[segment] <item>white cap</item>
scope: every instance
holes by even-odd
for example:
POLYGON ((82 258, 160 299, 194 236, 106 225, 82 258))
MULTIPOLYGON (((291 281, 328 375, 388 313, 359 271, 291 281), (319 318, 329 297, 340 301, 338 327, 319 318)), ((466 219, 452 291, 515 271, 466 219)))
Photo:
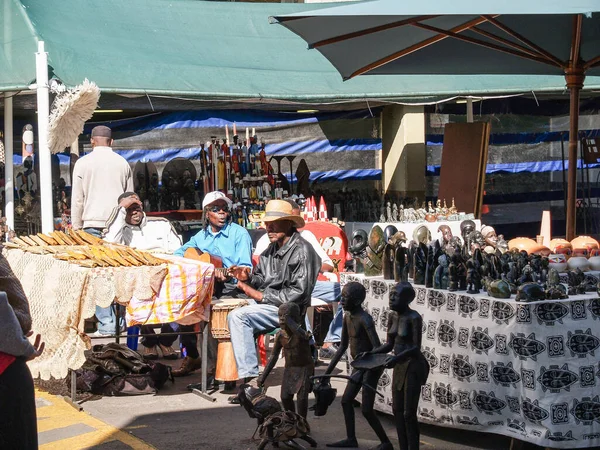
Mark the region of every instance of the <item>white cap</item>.
POLYGON ((232 202, 223 192, 217 191, 207 193, 204 198, 202 204, 202 208, 204 209, 206 207, 219 200, 224 200, 230 208, 232 204, 232 202))

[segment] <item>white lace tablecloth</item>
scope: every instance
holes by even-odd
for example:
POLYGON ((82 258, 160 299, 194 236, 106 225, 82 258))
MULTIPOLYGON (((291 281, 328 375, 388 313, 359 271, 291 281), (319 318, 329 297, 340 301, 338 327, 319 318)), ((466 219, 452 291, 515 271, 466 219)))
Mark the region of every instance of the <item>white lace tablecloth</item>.
POLYGON ((32 375, 43 379, 67 377, 68 369, 79 369, 85 360, 84 351, 91 347, 91 341, 84 332, 84 321, 94 315, 96 306, 107 307, 114 301, 126 305, 131 317, 136 317, 136 312, 139 308, 145 317, 142 323, 157 323, 166 317, 161 311, 169 311, 169 321, 184 323, 206 320, 206 309, 212 294, 213 265, 197 264, 191 268, 180 261, 158 266, 107 268, 86 268, 56 259, 51 255, 40 255, 19 250, 4 248, 4 254, 16 277, 20 280, 28 299, 35 333, 40 333, 46 345, 42 355, 29 363, 32 375), (188 277, 186 283, 169 282, 169 289, 162 287, 170 269, 178 273, 196 274, 196 279, 188 277))

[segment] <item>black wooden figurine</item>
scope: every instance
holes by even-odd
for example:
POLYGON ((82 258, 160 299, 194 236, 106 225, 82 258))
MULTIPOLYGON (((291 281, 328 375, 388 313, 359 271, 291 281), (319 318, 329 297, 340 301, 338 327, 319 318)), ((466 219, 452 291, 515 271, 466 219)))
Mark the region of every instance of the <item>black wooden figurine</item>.
MULTIPOLYGON (((342 356, 350 345, 351 356, 356 359, 359 354, 368 352, 380 346, 380 341, 377 335, 372 317, 361 306, 366 296, 366 291, 363 285, 357 282, 350 282, 344 286, 341 296, 341 304, 345 311, 340 345, 324 374, 330 374, 334 369, 342 356)), ((327 445, 329 447, 343 448, 358 447, 355 431, 355 419, 353 401, 360 391, 362 383, 376 388, 379 379, 383 372, 383 366, 370 370, 361 370, 353 369, 350 380, 347 385, 342 398, 342 403, 347 435, 346 439, 327 445)), ((363 415, 377 435, 382 444, 374 448, 381 450, 392 450, 393 447, 373 409, 375 398, 375 390, 363 388, 361 406, 363 415)))
POLYGON ((257 379, 258 386, 262 387, 264 382, 275 365, 282 349, 285 357, 285 367, 283 381, 281 387, 281 402, 285 410, 295 411, 293 398, 297 393, 298 414, 306 419, 308 408, 308 395, 310 391, 311 380, 314 370, 314 364, 309 343, 311 335, 300 326, 301 320, 301 313, 298 305, 292 302, 282 303, 278 310, 280 329, 276 336, 272 355, 264 371, 257 379))
POLYGON ((387 342, 368 353, 387 353, 393 350, 393 354, 386 359, 385 367, 393 368, 393 378, 392 382, 393 396, 393 409, 398 435, 400 450, 419 450, 419 427, 417 419, 417 411, 421 389, 427 379, 430 368, 428 363, 421 351, 422 326, 423 322, 419 313, 411 309, 408 305, 415 299, 415 290, 409 282, 402 282, 395 285, 390 293, 389 302, 391 310, 388 317, 387 342))

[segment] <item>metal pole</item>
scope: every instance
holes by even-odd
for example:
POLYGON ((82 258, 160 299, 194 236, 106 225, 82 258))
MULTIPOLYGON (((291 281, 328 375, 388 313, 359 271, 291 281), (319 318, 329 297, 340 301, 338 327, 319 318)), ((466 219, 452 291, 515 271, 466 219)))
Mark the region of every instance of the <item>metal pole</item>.
POLYGON ((12 95, 14 94, 6 91, 4 99, 4 122, 5 168, 5 212, 6 222, 9 228, 13 231, 15 226, 14 219, 14 175, 13 140, 14 135, 13 126, 13 102, 12 95))
POLYGON ((467 98, 467 105, 466 109, 467 117, 467 122, 469 123, 473 123, 473 99, 471 98, 467 98))
POLYGON ((44 41, 39 41, 36 56, 36 73, 37 95, 38 121, 38 143, 40 175, 40 193, 42 233, 49 233, 54 230, 53 219, 52 177, 51 170, 51 157, 48 142, 49 106, 49 95, 47 54, 44 49, 44 41))

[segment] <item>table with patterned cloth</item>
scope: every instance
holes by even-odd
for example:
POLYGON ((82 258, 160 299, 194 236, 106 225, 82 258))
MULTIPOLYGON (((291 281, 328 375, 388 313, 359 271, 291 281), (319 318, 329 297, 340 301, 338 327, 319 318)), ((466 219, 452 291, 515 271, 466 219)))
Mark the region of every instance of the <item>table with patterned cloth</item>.
MULTIPOLYGON (((432 367, 428 379, 422 390, 418 413, 419 421, 442 426, 502 434, 545 447, 558 448, 584 448, 600 446, 600 300, 597 294, 572 296, 568 299, 526 303, 491 298, 484 294, 469 295, 464 292, 452 292, 415 286, 417 296, 411 307, 423 316, 422 351, 432 367)), ((341 284, 357 281, 363 284, 368 292, 364 307, 373 317, 380 338, 385 341, 390 291, 395 282, 378 277, 366 277, 361 274, 342 273, 341 284)), ((376 399, 376 409, 392 414, 391 370, 385 370, 377 389, 385 395, 376 399)))
POLYGON ((70 369, 79 369, 85 360, 84 351, 90 347, 91 341, 84 331, 84 320, 94 316, 96 306, 107 307, 114 301, 127 306, 127 325, 175 322, 189 324, 208 319, 210 300, 212 295, 214 266, 181 258, 167 257, 170 263, 157 266, 86 268, 57 259, 50 255, 42 255, 6 248, 2 251, 15 275, 21 282, 28 299, 32 317, 34 331, 41 334, 46 344, 43 354, 28 364, 33 376, 44 379, 65 377, 70 369))

